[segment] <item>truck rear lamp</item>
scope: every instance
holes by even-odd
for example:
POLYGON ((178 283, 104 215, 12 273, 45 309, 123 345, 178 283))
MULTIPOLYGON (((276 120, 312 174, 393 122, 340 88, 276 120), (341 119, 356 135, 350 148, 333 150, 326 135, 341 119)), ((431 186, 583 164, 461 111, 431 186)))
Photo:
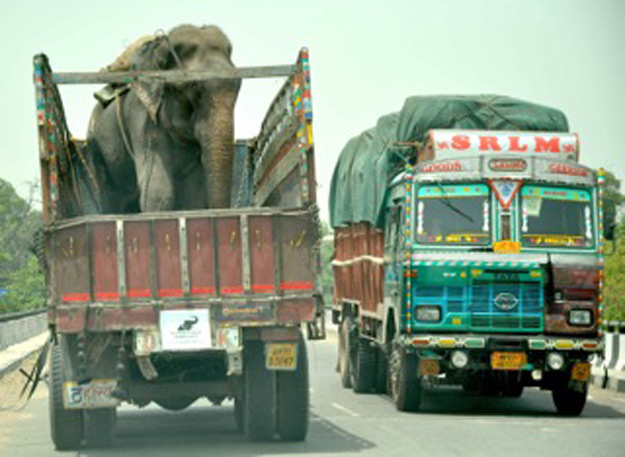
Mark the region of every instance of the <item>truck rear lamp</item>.
POLYGON ((452 352, 451 357, 451 361, 452 365, 456 368, 463 368, 467 366, 469 361, 469 357, 467 351, 456 350, 452 352))
POLYGON ((553 370, 561 370, 564 366, 564 356, 561 354, 556 352, 552 352, 547 355, 547 359, 546 359, 548 367, 553 370))
POLYGON ((404 272, 404 277, 407 278, 418 278, 418 270, 414 269, 406 269, 404 272))
POLYGON ((579 326, 588 326, 592 325, 592 314, 591 310, 585 309, 573 309, 569 311, 568 321, 570 325, 579 326))
POLYGON ((417 306, 416 311, 416 317, 418 321, 425 322, 439 322, 441 318, 441 308, 438 306, 417 306))

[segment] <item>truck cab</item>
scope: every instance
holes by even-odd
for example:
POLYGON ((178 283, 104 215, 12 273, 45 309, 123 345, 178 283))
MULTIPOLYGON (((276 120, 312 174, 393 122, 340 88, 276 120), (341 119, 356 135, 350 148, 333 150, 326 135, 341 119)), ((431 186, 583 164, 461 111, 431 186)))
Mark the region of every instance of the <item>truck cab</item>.
MULTIPOLYGON (((581 412, 587 389, 590 355, 600 350, 601 297, 603 258, 602 174, 577 163, 579 144, 576 134, 433 130, 414 167, 410 165, 392 183, 386 216, 385 243, 385 305, 395 317, 402 347, 419 360, 418 374, 443 382, 462 384, 466 388, 513 396, 521 395, 524 386, 533 385, 552 390, 557 410, 572 414, 581 412)), ((390 389, 402 390, 399 380, 390 389)))

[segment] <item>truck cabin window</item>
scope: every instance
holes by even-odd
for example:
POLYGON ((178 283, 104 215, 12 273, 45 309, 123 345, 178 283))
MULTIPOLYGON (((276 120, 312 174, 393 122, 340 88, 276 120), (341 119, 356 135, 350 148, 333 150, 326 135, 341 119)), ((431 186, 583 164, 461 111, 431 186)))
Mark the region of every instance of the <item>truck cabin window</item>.
POLYGON ((550 247, 587 248, 594 246, 592 200, 589 190, 572 188, 537 186, 525 186, 522 190, 521 233, 521 240, 523 245, 529 247, 550 247))
POLYGON ((480 184, 450 185, 431 185, 423 186, 418 189, 416 228, 417 241, 422 244, 459 245, 486 245, 490 243, 489 189, 486 185, 480 184))

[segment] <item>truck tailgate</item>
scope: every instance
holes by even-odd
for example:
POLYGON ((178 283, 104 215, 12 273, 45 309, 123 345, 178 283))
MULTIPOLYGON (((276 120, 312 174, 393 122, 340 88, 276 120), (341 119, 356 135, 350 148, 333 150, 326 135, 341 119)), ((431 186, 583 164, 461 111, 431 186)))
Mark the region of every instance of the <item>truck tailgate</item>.
POLYGON ((72 220, 49 229, 47 239, 47 260, 49 268, 49 306, 51 321, 63 332, 119 330, 126 328, 148 328, 157 325, 159 309, 210 307, 212 316, 219 322, 264 325, 312 321, 315 313, 315 257, 313 251, 318 235, 314 214, 304 210, 282 210, 274 208, 247 208, 243 209, 159 213, 124 216, 91 216, 72 220))

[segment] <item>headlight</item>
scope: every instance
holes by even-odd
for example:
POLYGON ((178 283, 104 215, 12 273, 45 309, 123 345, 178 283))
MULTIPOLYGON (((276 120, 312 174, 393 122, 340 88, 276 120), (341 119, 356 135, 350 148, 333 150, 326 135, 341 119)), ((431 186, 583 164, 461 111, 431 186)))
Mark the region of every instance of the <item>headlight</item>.
POLYGON ((416 315, 418 321, 436 322, 440 321, 441 317, 441 311, 439 306, 417 306, 416 315))
POLYGON ((553 370, 561 370, 564 365, 564 358, 560 353, 552 352, 554 353, 549 353, 547 356, 547 365, 553 370))
POLYGON ((568 320, 570 325, 588 326, 592 324, 592 313, 590 310, 586 310, 574 309, 575 310, 570 310, 569 314, 569 318, 568 320))
POLYGON ((468 355, 465 351, 464 351, 457 350, 452 352, 451 357, 451 361, 454 367, 459 368, 463 368, 467 365, 469 360, 468 355))

